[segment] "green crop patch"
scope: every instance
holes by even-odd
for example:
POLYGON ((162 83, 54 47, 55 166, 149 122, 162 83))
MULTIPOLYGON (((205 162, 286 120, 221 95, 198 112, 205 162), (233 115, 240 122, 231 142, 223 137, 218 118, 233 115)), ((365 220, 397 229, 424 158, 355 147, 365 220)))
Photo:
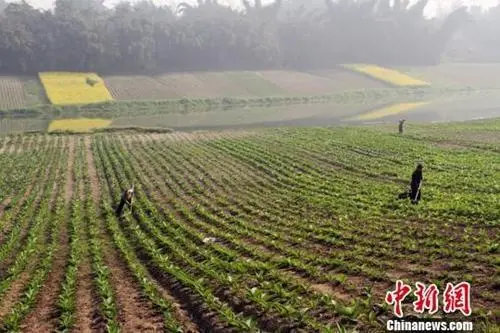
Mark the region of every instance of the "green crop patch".
MULTIPOLYGON (((42 331, 85 331, 85 316, 111 333, 144 327, 167 332, 340 332, 385 332, 385 323, 394 314, 384 298, 399 279, 415 288, 415 283, 435 284, 443 294, 447 283, 470 282, 472 314, 465 319, 460 312, 444 314, 441 302, 435 317, 474 322, 477 331, 491 332, 499 321, 497 306, 500 203, 500 177, 498 120, 454 125, 408 126, 403 136, 385 127, 281 128, 212 132, 105 132, 79 135, 47 134, 8 135, 0 140, 0 186, 5 189, 0 195, 0 267, 4 268, 0 286, 0 296, 9 295, 8 311, 1 312, 0 325, 3 331, 18 331, 30 326, 42 331), (417 206, 397 197, 405 189, 417 162, 425 165, 422 198, 417 206), (115 211, 123 191, 133 186, 136 196, 118 217, 115 211)), ((403 302, 403 312, 422 317, 412 311, 413 294, 403 302)))

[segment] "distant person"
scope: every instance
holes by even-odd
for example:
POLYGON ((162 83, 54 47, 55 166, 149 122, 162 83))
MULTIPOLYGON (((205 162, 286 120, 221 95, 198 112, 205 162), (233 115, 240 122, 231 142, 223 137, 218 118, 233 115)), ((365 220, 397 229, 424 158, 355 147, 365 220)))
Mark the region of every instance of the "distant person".
POLYGON ((404 130, 404 125, 405 119, 403 119, 399 121, 399 134, 403 134, 404 130))
POLYGON ((421 198, 421 187, 423 179, 423 168, 422 164, 418 164, 417 168, 416 168, 412 174, 411 184, 410 186, 411 188, 410 197, 412 204, 418 204, 421 198))
POLYGON ((134 196, 134 186, 131 187, 131 188, 123 192, 122 196, 121 197, 120 203, 116 210, 116 216, 120 217, 123 210, 125 204, 127 204, 130 209, 132 209, 132 200, 134 196))

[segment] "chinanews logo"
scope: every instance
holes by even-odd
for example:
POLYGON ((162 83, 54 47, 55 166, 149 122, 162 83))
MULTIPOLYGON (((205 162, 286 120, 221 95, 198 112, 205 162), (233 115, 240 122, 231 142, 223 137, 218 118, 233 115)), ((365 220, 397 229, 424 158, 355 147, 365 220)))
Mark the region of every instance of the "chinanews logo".
MULTIPOLYGON (((416 299, 412 304, 414 312, 420 314, 426 312, 431 315, 437 313, 439 309, 439 300, 442 299, 442 309, 444 313, 449 314, 459 311, 466 317, 470 316, 472 312, 471 305, 471 285, 467 282, 462 282, 455 285, 448 283, 440 299, 440 291, 435 284, 426 285, 420 282, 415 282, 415 289, 413 293, 416 299)), ((402 304, 406 298, 412 291, 412 287, 400 280, 397 280, 394 290, 387 292, 385 299, 386 303, 392 306, 394 315, 400 319, 394 320, 388 320, 387 325, 387 331, 412 332, 421 332, 460 331, 472 331, 474 325, 470 322, 460 322, 440 321, 433 319, 419 319, 412 321, 401 320, 404 316, 402 304)))

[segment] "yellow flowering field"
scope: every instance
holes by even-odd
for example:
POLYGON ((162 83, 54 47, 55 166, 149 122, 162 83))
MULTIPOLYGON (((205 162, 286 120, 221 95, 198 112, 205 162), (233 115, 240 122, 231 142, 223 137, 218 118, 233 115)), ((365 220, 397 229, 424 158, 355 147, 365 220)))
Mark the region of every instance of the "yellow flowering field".
POLYGON ((77 118, 73 119, 60 119, 54 120, 50 123, 48 131, 51 132, 58 131, 83 132, 90 132, 95 129, 104 128, 108 127, 111 123, 113 121, 109 119, 89 118, 77 118))
POLYGON ((97 74, 93 73, 55 72, 43 72, 39 74, 40 80, 46 92, 48 98, 52 104, 59 105, 84 104, 103 102, 113 100, 113 99, 104 82, 97 74))
POLYGON ((430 86, 430 83, 417 79, 405 74, 395 70, 374 65, 368 64, 347 64, 342 66, 343 67, 366 75, 393 85, 401 87, 421 87, 430 86))
POLYGON ((351 118, 353 120, 371 120, 393 115, 409 111, 418 107, 429 104, 429 102, 415 102, 413 103, 400 103, 392 105, 382 108, 371 111, 351 118))

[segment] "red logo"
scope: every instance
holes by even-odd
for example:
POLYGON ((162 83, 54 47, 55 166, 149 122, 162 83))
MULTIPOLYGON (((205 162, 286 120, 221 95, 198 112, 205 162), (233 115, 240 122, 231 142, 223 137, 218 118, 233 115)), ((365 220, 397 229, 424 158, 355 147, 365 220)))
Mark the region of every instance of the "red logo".
POLYGON ((443 301, 444 305, 444 313, 450 313, 454 312, 458 310, 462 312, 463 315, 468 316, 471 314, 470 297, 470 292, 471 288, 469 283, 465 282, 462 282, 454 286, 450 283, 448 283, 444 293, 443 301))
MULTIPOLYGON (((463 315, 468 316, 472 313, 470 299, 471 285, 466 282, 462 282, 456 285, 448 283, 443 294, 443 311, 446 313, 452 313, 457 311, 461 311, 463 315)), ((425 310, 428 310, 429 314, 435 314, 439 309, 439 291, 436 285, 432 284, 428 286, 420 282, 416 282, 414 294, 418 300, 413 302, 413 310, 417 313, 424 313, 425 310)), ((410 286, 405 284, 400 280, 397 280, 395 290, 387 292, 385 299, 386 303, 393 306, 393 312, 397 317, 402 318, 403 316, 402 303, 412 290, 410 286)))
POLYGON ((439 291, 436 285, 432 284, 427 288, 423 283, 417 282, 416 285, 417 289, 414 293, 418 300, 414 302, 413 301, 414 311, 418 313, 423 313, 427 309, 431 315, 437 312, 439 304, 438 299, 439 291))
POLYGON ((411 291, 411 287, 409 285, 405 285, 400 279, 396 283, 396 290, 392 292, 388 292, 385 299, 387 303, 391 305, 394 304, 394 314, 399 318, 403 317, 402 307, 401 304, 407 296, 411 291))

